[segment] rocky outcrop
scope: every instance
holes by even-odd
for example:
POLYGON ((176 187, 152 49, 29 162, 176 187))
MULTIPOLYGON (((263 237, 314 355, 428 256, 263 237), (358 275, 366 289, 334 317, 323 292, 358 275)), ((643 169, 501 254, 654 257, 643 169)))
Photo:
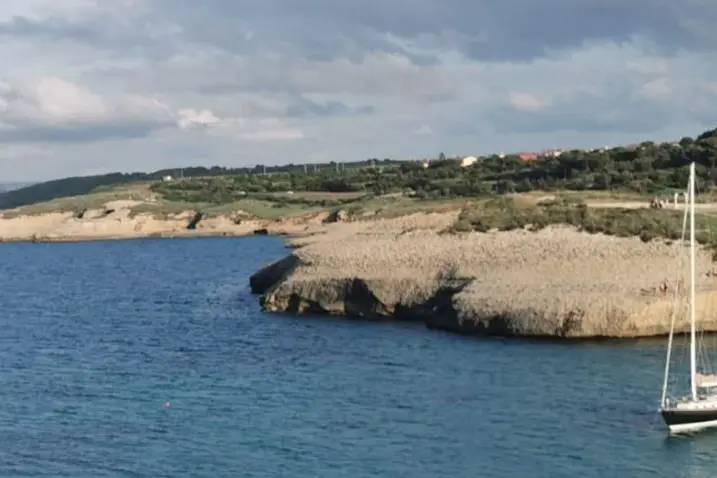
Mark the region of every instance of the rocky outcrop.
MULTIPOLYGON (((538 232, 519 231, 456 235, 440 234, 432 230, 373 232, 365 230, 332 241, 332 234, 323 234, 313 242, 308 239, 288 257, 258 272, 251 278, 253 291, 260 294, 263 307, 271 312, 316 313, 371 318, 390 318, 425 322, 428 327, 468 334, 562 338, 633 337, 668 334, 671 319, 675 315, 677 332, 688 330, 684 295, 677 279, 685 276, 687 261, 679 262, 685 254, 684 247, 663 242, 644 243, 638 239, 586 234, 567 228, 549 228, 538 232)), ((699 252, 700 286, 697 306, 703 328, 717 331, 717 280, 709 274, 712 266, 710 253, 699 252)))
POLYGON ((292 254, 280 260, 274 262, 265 267, 261 270, 250 277, 250 286, 253 293, 258 294, 264 294, 277 284, 281 282, 287 278, 299 264, 300 260, 297 256, 292 254))
POLYGON ((290 282, 290 275, 285 275, 265 292, 260 301, 266 310, 275 312, 304 313, 320 313, 334 315, 344 315, 368 318, 399 318, 405 320, 425 320, 435 315, 444 315, 455 316, 456 312, 451 298, 465 286, 465 281, 435 281, 431 287, 406 281, 396 281, 389 279, 368 279, 357 278, 329 279, 310 281, 290 282))
POLYGON ((39 212, 35 214, 25 214, 22 209, 6 211, 0 211, 0 241, 6 242, 17 241, 47 242, 122 239, 149 237, 247 236, 259 232, 266 235, 275 234, 287 234, 302 230, 323 220, 326 215, 314 213, 296 217, 270 220, 245 217, 235 211, 224 214, 207 215, 201 211, 191 209, 173 214, 156 212, 162 209, 152 209, 153 205, 141 201, 120 200, 107 203, 101 207, 93 209, 82 208, 74 211, 39 212))

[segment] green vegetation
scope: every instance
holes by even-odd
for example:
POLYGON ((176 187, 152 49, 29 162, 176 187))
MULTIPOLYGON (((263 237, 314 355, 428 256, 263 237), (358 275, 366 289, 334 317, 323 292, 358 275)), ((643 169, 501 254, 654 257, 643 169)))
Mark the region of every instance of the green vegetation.
POLYGON ((7 209, 61 198, 81 195, 144 181, 154 193, 168 202, 213 205, 227 205, 250 200, 278 209, 293 208, 305 209, 347 207, 379 197, 393 194, 420 200, 448 200, 535 191, 575 191, 584 195, 603 194, 639 197, 643 200, 645 195, 661 195, 684 189, 688 176, 688 164, 694 160, 697 164, 698 188, 702 201, 717 183, 717 129, 708 131, 695 138, 684 138, 678 142, 657 144, 648 141, 632 147, 586 151, 580 150, 566 151, 556 157, 541 157, 535 160, 524 160, 517 156, 498 157, 494 155, 481 158, 471 166, 461 167, 459 158, 447 158, 442 154, 427 164, 417 161, 367 160, 354 163, 328 163, 321 165, 294 165, 230 169, 217 167, 164 170, 151 173, 112 174, 79 178, 69 178, 42 183, 0 194, 0 209, 7 209), (172 181, 161 181, 166 176, 174 176, 172 181))
POLYGON ((647 194, 667 194, 684 189, 688 176, 688 164, 693 161, 697 162, 698 188, 702 192, 717 184, 717 130, 706 132, 696 139, 684 138, 678 143, 657 144, 646 142, 631 148, 620 147, 607 150, 583 151, 577 150, 565 152, 557 157, 544 157, 531 161, 525 161, 516 156, 501 157, 490 156, 479 159, 473 166, 461 167, 459 159, 441 159, 431 162, 424 168, 420 161, 340 170, 278 172, 273 174, 242 173, 216 177, 191 178, 183 181, 155 183, 151 189, 172 201, 227 203, 248 195, 304 192, 347 193, 375 195, 402 193, 421 199, 468 197, 516 192, 569 190, 591 192, 610 191, 643 196, 647 194))
POLYGON ((148 214, 159 219, 165 219, 192 211, 198 211, 202 213, 204 219, 221 216, 231 217, 237 222, 248 218, 273 219, 298 216, 327 209, 323 207, 319 207, 298 203, 291 204, 249 198, 226 204, 173 202, 142 203, 130 208, 130 217, 142 214, 148 214))
POLYGON ((169 201, 159 198, 149 190, 150 183, 135 183, 125 186, 101 187, 88 194, 62 198, 21 207, 1 212, 3 218, 12 218, 24 215, 29 216, 52 213, 72 213, 79 218, 88 210, 100 210, 113 207, 106 205, 111 201, 123 200, 136 201, 136 205, 129 205, 130 217, 145 214, 164 220, 176 218, 180 215, 184 216, 193 211, 201 211, 204 219, 221 216, 229 217, 238 222, 249 218, 268 219, 286 218, 327 211, 335 211, 344 210, 350 218, 365 215, 378 216, 399 215, 417 211, 435 209, 452 201, 418 201, 403 196, 378 198, 361 194, 301 193, 294 195, 280 193, 245 196, 232 202, 223 203, 196 201, 169 201))
MULTIPOLYGON (((104 187, 88 194, 59 198, 45 202, 33 203, 8 211, 2 212, 3 218, 11 218, 23 215, 36 215, 52 213, 62 213, 73 212, 76 216, 89 209, 102 209, 108 201, 125 200, 144 201, 150 198, 151 193, 148 189, 148 185, 139 183, 123 187, 104 187)), ((183 209, 187 209, 186 205, 182 205, 183 209)))
POLYGON ((8 209, 50 201, 61 198, 67 198, 87 194, 102 186, 111 186, 130 183, 146 179, 142 173, 125 174, 119 173, 113 173, 109 175, 68 178, 56 180, 35 184, 15 190, 0 193, 0 209, 8 209))
MULTIPOLYGON (((151 173, 111 173, 107 174, 81 177, 71 177, 34 184, 9 191, 0 192, 0 209, 9 209, 27 205, 50 201, 60 198, 85 195, 97 191, 101 188, 109 188, 127 185, 138 182, 153 182, 158 181, 167 176, 189 178, 208 178, 221 176, 244 175, 267 175, 310 172, 314 174, 321 174, 325 171, 342 172, 347 172, 367 165, 367 161, 351 163, 343 163, 340 168, 333 162, 321 164, 303 165, 290 164, 279 166, 266 166, 258 165, 253 167, 237 168, 228 168, 216 166, 211 168, 199 167, 191 167, 159 170, 151 173)), ((401 163, 385 159, 381 162, 377 159, 371 159, 370 164, 396 165, 401 163)))
MULTIPOLYGON (((524 228, 536 231, 551 225, 565 224, 574 226, 580 230, 591 233, 600 233, 622 237, 638 236, 645 242, 658 238, 676 240, 681 238, 684 211, 665 209, 590 208, 582 202, 563 198, 535 203, 536 202, 506 197, 480 201, 463 210, 452 228, 454 232, 501 230, 503 231, 524 228)), ((696 235, 697 241, 717 249, 717 216, 706 214, 699 214, 699 229, 696 235)))

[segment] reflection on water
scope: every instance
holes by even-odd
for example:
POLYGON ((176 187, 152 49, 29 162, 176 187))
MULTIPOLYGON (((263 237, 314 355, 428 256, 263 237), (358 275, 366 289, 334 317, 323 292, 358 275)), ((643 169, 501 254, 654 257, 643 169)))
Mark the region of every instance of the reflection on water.
POLYGON ((692 434, 668 436, 663 441, 665 453, 675 459, 675 470, 678 474, 676 476, 687 478, 713 478, 717 472, 717 465, 715 462, 715 452, 717 449, 717 430, 705 430, 701 432, 692 434))

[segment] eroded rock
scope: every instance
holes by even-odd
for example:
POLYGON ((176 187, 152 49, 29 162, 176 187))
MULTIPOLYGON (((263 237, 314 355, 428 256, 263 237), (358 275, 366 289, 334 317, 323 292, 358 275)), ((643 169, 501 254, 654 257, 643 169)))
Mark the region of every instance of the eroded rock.
MULTIPOLYGON (((675 310, 677 332, 689 330, 683 292, 677 295, 683 303, 675 305, 677 280, 685 276, 687 260, 679 270, 679 256, 686 254, 683 246, 656 241, 645 244, 638 238, 621 238, 583 233, 567 228, 549 228, 538 232, 517 231, 452 235, 417 229, 405 234, 400 231, 370 233, 365 230, 350 235, 322 236, 298 249, 285 259, 280 273, 276 263, 260 271, 262 287, 251 287, 262 296, 261 303, 268 311, 298 313, 321 313, 373 318, 390 318, 424 321, 428 327, 470 334, 569 338, 653 336, 667 334, 675 310)), ((697 308, 704 327, 717 332, 717 279, 706 274, 712 269, 711 256, 707 251, 699 251, 700 286, 697 308)))

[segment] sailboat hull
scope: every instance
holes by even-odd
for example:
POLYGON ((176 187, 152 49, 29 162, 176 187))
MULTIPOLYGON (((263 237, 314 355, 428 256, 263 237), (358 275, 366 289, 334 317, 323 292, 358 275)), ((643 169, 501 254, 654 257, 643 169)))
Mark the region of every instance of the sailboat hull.
POLYGON ((717 407, 713 407, 698 409, 665 409, 661 410, 661 414, 671 433, 680 433, 693 432, 711 428, 717 428, 717 407))

